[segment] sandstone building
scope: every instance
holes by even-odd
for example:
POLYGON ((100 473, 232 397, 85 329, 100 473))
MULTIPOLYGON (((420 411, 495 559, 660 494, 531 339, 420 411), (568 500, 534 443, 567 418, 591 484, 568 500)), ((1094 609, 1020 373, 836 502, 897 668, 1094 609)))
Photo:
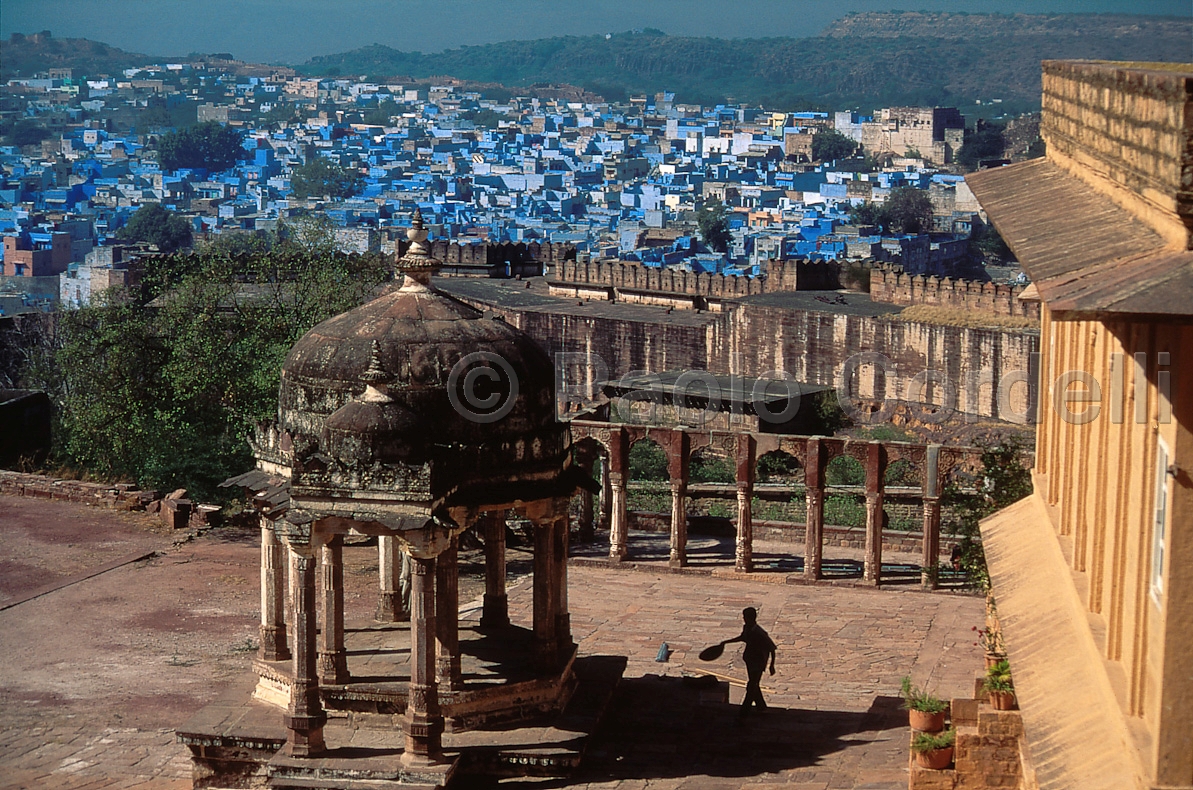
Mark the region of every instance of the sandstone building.
POLYGON ((1079 789, 1193 788, 1193 464, 1193 65, 1053 61, 1043 63, 1043 133, 1048 157, 971 176, 971 187, 1033 281, 1042 305, 1039 421, 1033 495, 987 520, 981 525, 992 583, 1022 712, 1027 746, 1026 787, 1079 789))

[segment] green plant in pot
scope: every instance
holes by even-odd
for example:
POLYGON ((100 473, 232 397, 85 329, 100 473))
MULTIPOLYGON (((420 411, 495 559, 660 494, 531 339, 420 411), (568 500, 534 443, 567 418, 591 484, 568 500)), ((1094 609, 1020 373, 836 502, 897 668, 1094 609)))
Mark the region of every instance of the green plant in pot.
POLYGON ((954 729, 950 728, 938 733, 931 733, 923 732, 919 733, 913 738, 911 746, 917 763, 920 767, 938 770, 945 769, 952 761, 956 734, 954 729))
POLYGON ((1015 693, 1008 660, 1000 660, 993 666, 988 668, 983 683, 983 688, 987 693, 991 705, 997 710, 1011 710, 1014 705, 1015 693))
POLYGON ((901 688, 901 696, 903 700, 903 706, 909 713, 909 723, 912 729, 917 731, 933 733, 943 731, 945 723, 945 714, 949 707, 947 702, 933 695, 924 689, 913 685, 910 676, 906 676, 902 679, 901 688))

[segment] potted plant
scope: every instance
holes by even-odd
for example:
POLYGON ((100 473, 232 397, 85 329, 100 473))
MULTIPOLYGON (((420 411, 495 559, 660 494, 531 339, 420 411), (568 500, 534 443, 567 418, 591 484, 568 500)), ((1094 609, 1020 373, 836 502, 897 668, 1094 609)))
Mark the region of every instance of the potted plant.
POLYGON ((903 707, 909 712, 909 724, 913 730, 932 733, 939 732, 944 729, 945 721, 945 713, 949 707, 947 702, 912 684, 910 676, 906 676, 902 679, 901 690, 901 695, 903 699, 903 707))
POLYGON ((920 767, 938 770, 946 768, 952 761, 956 734, 954 729, 950 728, 939 733, 931 733, 921 732, 914 737, 911 746, 916 762, 920 767))
POLYGON ((983 688, 987 693, 991 705, 997 710, 1011 710, 1014 705, 1014 688, 1009 665, 1006 660, 1001 660, 987 670, 983 684, 983 688))
POLYGON ((978 641, 973 644, 983 646, 986 669, 991 668, 999 662, 1006 659, 1005 647, 1002 638, 1001 633, 998 629, 990 627, 983 629, 973 625, 972 629, 976 634, 978 641))

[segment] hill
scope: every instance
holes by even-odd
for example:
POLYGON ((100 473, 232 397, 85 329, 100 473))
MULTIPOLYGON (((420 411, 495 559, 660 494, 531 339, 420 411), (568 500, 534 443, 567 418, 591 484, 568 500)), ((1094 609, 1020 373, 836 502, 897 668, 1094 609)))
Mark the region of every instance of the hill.
POLYGON ((572 83, 614 99, 628 93, 673 90, 679 101, 715 103, 728 99, 782 109, 856 107, 863 110, 898 104, 974 105, 975 100, 1001 99, 1008 113, 1039 109, 1040 60, 1054 58, 1177 61, 1188 60, 1193 21, 1164 17, 1108 15, 1006 15, 931 13, 867 13, 847 15, 814 38, 729 39, 676 37, 650 30, 610 36, 562 37, 457 48, 438 53, 405 52, 378 45, 313 59, 296 68, 305 74, 406 75, 421 79, 437 74, 520 87, 545 81, 572 83))
POLYGON ((104 73, 115 74, 127 68, 145 64, 154 60, 146 55, 127 52, 100 42, 79 38, 54 39, 48 30, 29 35, 14 33, 8 40, 0 42, 0 79, 6 80, 18 77, 29 77, 38 72, 53 68, 74 68, 81 74, 92 75, 104 73))

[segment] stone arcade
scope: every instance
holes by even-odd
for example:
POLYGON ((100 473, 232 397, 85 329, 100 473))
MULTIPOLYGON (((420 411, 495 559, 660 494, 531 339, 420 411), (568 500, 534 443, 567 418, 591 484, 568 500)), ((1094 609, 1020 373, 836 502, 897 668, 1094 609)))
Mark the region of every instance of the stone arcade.
POLYGON ((318 325, 293 346, 282 371, 278 424, 262 431, 256 444, 257 469, 228 482, 249 489, 261 514, 261 642, 254 666, 258 678, 251 702, 241 697, 215 703, 178 731, 193 752, 195 787, 349 787, 367 779, 369 787, 444 787, 476 743, 472 761, 492 763, 490 772, 557 772, 578 760, 578 752, 535 750, 507 735, 504 744, 467 735, 488 724, 529 719, 564 710, 578 682, 567 604, 568 503, 584 477, 572 464, 569 429, 554 418, 552 363, 527 335, 430 288, 430 277, 440 264, 429 253, 420 213, 415 214, 408 251, 396 262, 405 282, 367 304, 318 325), (377 536, 380 556, 379 622, 345 632, 342 552, 346 534, 377 536), (513 509, 533 524, 533 625, 529 631, 509 623, 505 590, 505 514, 513 509), (479 628, 459 628, 457 551, 459 535, 474 527, 483 533, 486 555, 486 590, 479 628), (463 387, 486 383, 497 368, 508 375, 472 401, 497 408, 471 413, 463 387), (408 610, 398 583, 404 562, 409 568, 408 610), (462 733, 445 749, 444 733, 462 733), (340 730, 328 725, 330 709, 340 730))

